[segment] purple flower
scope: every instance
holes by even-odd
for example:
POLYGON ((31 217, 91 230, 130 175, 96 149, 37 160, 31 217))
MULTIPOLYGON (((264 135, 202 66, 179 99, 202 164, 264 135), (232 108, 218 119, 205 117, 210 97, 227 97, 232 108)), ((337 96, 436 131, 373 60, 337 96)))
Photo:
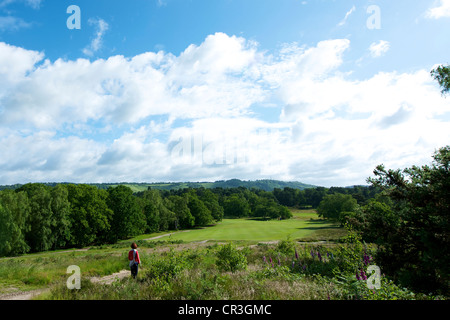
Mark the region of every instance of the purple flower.
POLYGON ((358 272, 356 272, 356 278, 357 280, 361 280, 358 272))
POLYGON ((297 261, 299 258, 299 256, 297 251, 295 248, 295 257, 297 261))
POLYGON ((314 259, 315 255, 315 253, 311 248, 311 252, 310 253, 313 259, 314 259))
POLYGON ((361 275, 361 279, 363 280, 367 280, 367 277, 364 271, 365 270, 361 270, 360 275, 361 275))
POLYGON ((322 262, 322 257, 319 251, 318 250, 317 254, 320 262, 322 262))
POLYGON ((266 257, 264 255, 263 258, 264 263, 267 263, 266 257))

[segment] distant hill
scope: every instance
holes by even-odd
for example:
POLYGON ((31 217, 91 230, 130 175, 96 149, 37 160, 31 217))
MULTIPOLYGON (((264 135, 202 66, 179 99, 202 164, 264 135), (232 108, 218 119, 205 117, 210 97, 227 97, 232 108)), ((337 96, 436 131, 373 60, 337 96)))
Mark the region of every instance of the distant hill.
MULTIPOLYGON (((237 179, 233 179, 229 180, 225 180, 213 182, 177 182, 169 183, 171 182, 151 183, 132 183, 128 182, 112 183, 101 183, 97 184, 93 183, 87 183, 87 184, 96 186, 100 189, 106 189, 120 185, 125 185, 131 188, 135 192, 148 190, 148 188, 160 190, 167 190, 189 188, 198 188, 202 187, 207 188, 229 188, 244 187, 249 189, 253 188, 260 189, 267 191, 272 191, 276 188, 283 189, 286 187, 302 190, 308 188, 315 188, 316 186, 293 181, 265 180, 245 181, 237 179)), ((21 187, 19 183, 14 185, 4 186, 0 186, 0 190, 9 189, 15 189, 21 187)), ((42 183, 49 186, 54 186, 58 183, 42 183)), ((61 184, 68 184, 66 183, 60 183, 61 184)))

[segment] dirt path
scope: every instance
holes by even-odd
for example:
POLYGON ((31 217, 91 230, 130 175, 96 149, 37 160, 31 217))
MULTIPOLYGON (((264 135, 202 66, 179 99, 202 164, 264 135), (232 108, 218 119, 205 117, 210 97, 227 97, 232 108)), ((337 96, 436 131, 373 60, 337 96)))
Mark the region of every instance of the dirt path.
MULTIPOLYGON (((41 294, 48 292, 51 289, 36 289, 38 290, 26 291, 19 291, 11 293, 0 295, 0 300, 31 300, 35 297, 41 294)), ((91 277, 90 280, 93 283, 107 284, 108 285, 112 284, 115 280, 122 279, 130 275, 130 270, 123 270, 115 274, 110 275, 101 277, 91 277)))
POLYGON ((188 232, 190 232, 190 230, 186 230, 182 231, 179 231, 174 233, 170 233, 158 236, 151 238, 143 239, 144 241, 149 240, 154 240, 159 239, 163 237, 167 237, 173 235, 177 233, 188 232))

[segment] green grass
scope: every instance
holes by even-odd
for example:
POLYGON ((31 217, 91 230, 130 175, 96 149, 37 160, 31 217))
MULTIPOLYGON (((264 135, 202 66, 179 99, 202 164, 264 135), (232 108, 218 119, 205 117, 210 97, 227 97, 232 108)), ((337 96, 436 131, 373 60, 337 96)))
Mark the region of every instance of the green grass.
POLYGON ((269 241, 290 239, 295 240, 310 239, 314 240, 316 234, 322 233, 325 229, 329 234, 325 235, 331 237, 333 233, 343 231, 337 224, 325 220, 319 219, 315 211, 311 210, 302 211, 296 210, 292 219, 286 220, 270 220, 266 221, 254 219, 225 219, 214 226, 190 230, 186 232, 178 232, 170 236, 170 240, 181 240, 187 242, 211 240, 218 241, 269 241))

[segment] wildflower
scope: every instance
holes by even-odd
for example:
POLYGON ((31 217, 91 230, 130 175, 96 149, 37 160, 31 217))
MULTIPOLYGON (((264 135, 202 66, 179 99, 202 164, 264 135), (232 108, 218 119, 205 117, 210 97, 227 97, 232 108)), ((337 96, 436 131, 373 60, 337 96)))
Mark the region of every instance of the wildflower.
POLYGON ((294 269, 295 265, 295 261, 293 259, 292 264, 292 269, 294 269))
POLYGON ((295 257, 297 261, 299 258, 299 256, 297 251, 295 248, 295 257))
POLYGON ((315 255, 315 253, 311 248, 311 252, 310 253, 312 258, 314 259, 315 255))
POLYGON ((360 275, 361 275, 361 279, 363 280, 367 280, 367 277, 364 271, 365 270, 361 270, 360 275))
POLYGON ((319 251, 318 250, 317 254, 319 261, 322 262, 322 257, 319 251))
POLYGON ((357 280, 361 280, 360 276, 358 272, 356 272, 356 278, 357 280))
POLYGON ((266 257, 264 255, 263 258, 264 263, 267 263, 266 257))
POLYGON ((281 266, 281 262, 279 256, 278 259, 278 265, 281 266))

